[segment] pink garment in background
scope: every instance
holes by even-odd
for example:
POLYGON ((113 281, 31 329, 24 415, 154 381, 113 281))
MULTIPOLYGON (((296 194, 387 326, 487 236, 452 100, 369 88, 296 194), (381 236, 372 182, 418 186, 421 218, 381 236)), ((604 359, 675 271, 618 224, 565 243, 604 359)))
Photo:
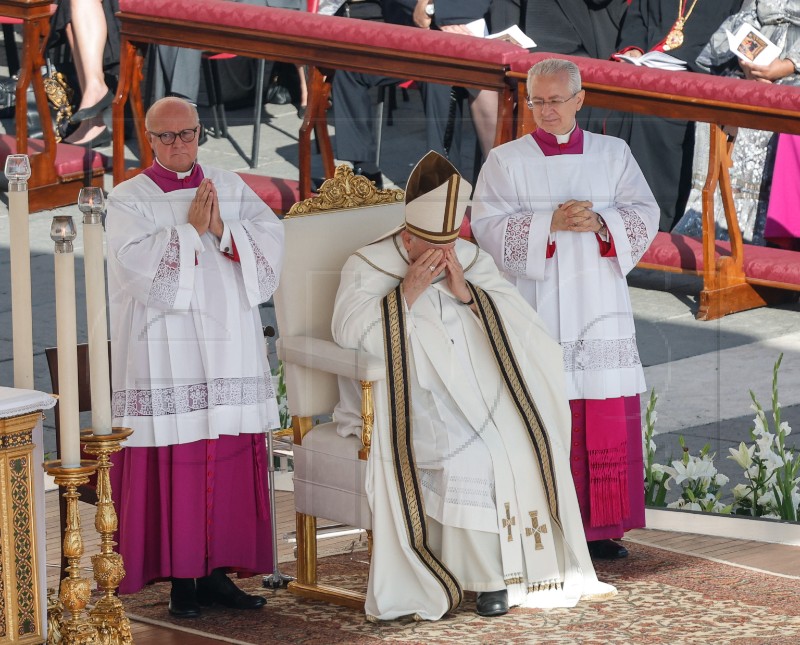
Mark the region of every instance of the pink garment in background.
POLYGON ((783 248, 800 250, 800 199, 800 135, 779 134, 777 149, 764 234, 765 239, 783 248))

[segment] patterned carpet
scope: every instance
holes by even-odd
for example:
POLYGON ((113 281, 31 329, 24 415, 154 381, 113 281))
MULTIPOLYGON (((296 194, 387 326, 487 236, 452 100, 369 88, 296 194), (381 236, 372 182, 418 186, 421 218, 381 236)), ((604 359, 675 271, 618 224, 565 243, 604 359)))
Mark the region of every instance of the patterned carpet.
MULTIPOLYGON (((247 591, 263 592, 269 603, 262 611, 238 612, 217 608, 208 609, 201 618, 190 620, 171 620, 167 612, 169 585, 162 582, 124 599, 129 614, 242 643, 366 644, 381 641, 396 643, 515 643, 603 645, 610 644, 723 644, 750 645, 766 643, 800 644, 800 587, 797 580, 774 576, 630 543, 628 560, 596 564, 599 578, 618 587, 619 596, 600 603, 582 603, 572 609, 542 610, 512 609, 505 617, 486 619, 474 614, 474 594, 469 594, 459 611, 436 623, 418 623, 408 619, 375 624, 366 622, 362 613, 295 597, 285 590, 271 591, 261 589, 261 576, 238 582, 247 591)), ((367 565, 364 551, 320 560, 320 581, 356 589, 365 588, 367 565)), ((281 566, 284 573, 294 574, 293 564, 281 566)))

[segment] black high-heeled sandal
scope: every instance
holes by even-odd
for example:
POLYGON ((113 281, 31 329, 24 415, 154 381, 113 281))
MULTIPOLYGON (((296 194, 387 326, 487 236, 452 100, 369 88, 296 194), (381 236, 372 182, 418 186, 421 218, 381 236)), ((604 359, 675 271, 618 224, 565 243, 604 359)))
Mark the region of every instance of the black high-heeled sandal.
POLYGON ((94 117, 98 115, 112 103, 114 96, 114 92, 109 89, 105 95, 94 105, 76 111, 70 118, 70 123, 75 124, 94 117))
POLYGON ((104 146, 110 144, 112 140, 112 131, 107 127, 106 127, 91 139, 78 143, 72 143, 65 140, 62 143, 89 148, 95 148, 104 146))

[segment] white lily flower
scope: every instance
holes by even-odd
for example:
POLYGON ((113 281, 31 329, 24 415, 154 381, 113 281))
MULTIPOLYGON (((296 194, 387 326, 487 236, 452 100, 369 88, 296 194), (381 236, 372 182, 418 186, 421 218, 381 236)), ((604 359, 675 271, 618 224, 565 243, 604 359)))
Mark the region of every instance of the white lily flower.
POLYGON ((732 488, 731 491, 735 500, 739 500, 743 498, 748 496, 751 492, 747 486, 743 484, 738 484, 732 488))
POLYGON ((674 502, 667 504, 667 508, 681 509, 686 510, 702 511, 702 507, 696 502, 690 502, 682 498, 680 498, 674 502))
POLYGON ((773 508, 778 505, 777 501, 774 494, 774 491, 770 490, 761 496, 757 500, 757 504, 761 506, 773 508))
POLYGON ((791 432, 791 428, 788 422, 783 420, 780 424, 779 428, 779 432, 784 434, 784 436, 788 436, 791 432))
POLYGON ((754 429, 754 434, 759 435, 767 431, 765 418, 764 418, 762 413, 760 413, 753 419, 754 429))
POLYGON ((764 431, 760 437, 755 442, 758 447, 760 452, 762 455, 767 452, 771 450, 775 436, 774 434, 764 431))
POLYGON ((775 470, 784 466, 784 461, 782 457, 774 452, 770 450, 761 455, 768 475, 774 472, 775 470))
POLYGON ((710 480, 716 473, 712 463, 708 461, 698 459, 694 457, 689 460, 688 465, 679 460, 672 461, 672 470, 676 471, 673 476, 677 484, 681 484, 684 480, 697 481, 707 477, 710 480))
POLYGON ((728 459, 734 460, 740 467, 746 470, 752 465, 754 459, 752 459, 755 446, 747 446, 744 442, 740 442, 738 450, 734 450, 733 448, 729 448, 729 454, 728 459))
POLYGON ((720 486, 724 486, 729 482, 729 478, 725 475, 721 473, 717 473, 713 479, 715 485, 720 486))
POLYGON ((655 463, 653 463, 651 467, 651 471, 656 474, 663 474, 667 471, 667 467, 661 464, 655 463))

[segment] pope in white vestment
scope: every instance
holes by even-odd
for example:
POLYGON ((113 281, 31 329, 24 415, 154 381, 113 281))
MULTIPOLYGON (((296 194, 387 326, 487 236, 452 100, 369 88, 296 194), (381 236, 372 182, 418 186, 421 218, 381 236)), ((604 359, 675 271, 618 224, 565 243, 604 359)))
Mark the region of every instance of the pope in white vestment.
POLYGON ((225 576, 226 569, 262 573, 272 570, 265 432, 280 425, 258 308, 277 288, 283 253, 283 226, 276 216, 235 173, 196 164, 199 126, 196 109, 183 99, 167 98, 154 103, 147 115, 148 137, 155 154, 155 163, 141 174, 118 185, 109 195, 107 225, 112 356, 113 424, 134 429, 125 447, 115 458, 113 491, 120 523, 119 542, 127 571, 119 592, 133 593, 152 580, 173 579, 170 613, 183 617, 197 617, 204 605, 216 603, 239 609, 254 609, 264 605, 264 597, 245 594, 225 576))
MULTIPOLYGON (((367 475, 367 492, 372 510, 374 539, 366 613, 382 620, 407 615, 436 620, 460 604, 464 589, 478 591, 477 610, 483 616, 501 615, 512 605, 535 607, 573 606, 582 598, 610 597, 616 590, 597 581, 588 553, 568 464, 569 416, 560 350, 514 287, 499 273, 490 256, 457 237, 470 187, 447 160, 432 151, 414 168, 406 191, 406 227, 354 253, 343 269, 332 322, 333 338, 342 346, 362 349, 386 358, 388 379, 375 391, 375 419, 367 475)), ((361 403, 344 388, 337 415, 357 415, 361 403)))
POLYGON ((621 139, 580 131, 574 118, 583 101, 578 68, 570 61, 551 59, 536 64, 528 75, 529 105, 539 128, 532 134, 493 149, 483 167, 475 190, 471 225, 477 241, 516 286, 563 349, 567 391, 572 410, 571 466, 592 555, 610 558, 626 556, 627 551, 611 539, 620 538, 626 530, 644 525, 643 467, 639 394, 646 389, 638 350, 626 274, 634 268, 658 231, 658 206, 627 145, 621 139))

